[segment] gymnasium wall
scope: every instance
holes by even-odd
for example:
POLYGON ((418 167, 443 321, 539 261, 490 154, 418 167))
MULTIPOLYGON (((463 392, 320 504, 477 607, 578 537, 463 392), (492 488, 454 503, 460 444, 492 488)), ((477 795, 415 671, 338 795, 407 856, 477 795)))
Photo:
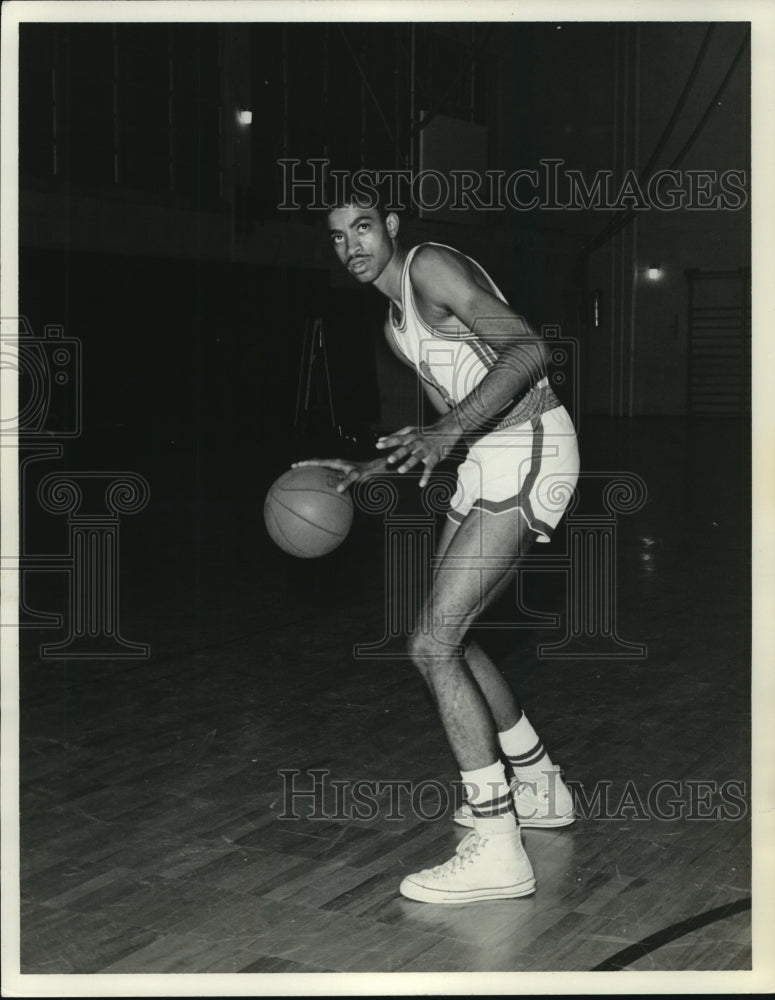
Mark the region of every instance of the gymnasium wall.
MULTIPOLYGON (((21 174, 21 309, 38 329, 45 322, 65 323, 68 334, 86 338, 89 404, 101 423, 173 426, 185 414, 202 430, 232 420, 242 434, 270 418, 292 429, 304 320, 325 314, 337 406, 346 423, 388 428, 417 414, 414 379, 382 348, 380 296, 344 276, 313 216, 277 212, 276 161, 281 155, 330 155, 335 165, 392 164, 409 148, 410 26, 254 25, 249 27, 88 25, 62 30, 28 25, 22 43, 21 174), (115 78, 122 115, 117 133, 104 85, 115 78), (233 108, 251 104, 253 125, 237 126, 233 108), (393 130, 392 140, 378 114, 375 97, 393 130), (371 95, 356 67, 356 59, 374 86, 371 95), (52 71, 62 85, 52 97, 52 71), (367 374, 356 375, 354 356, 367 374)), ((581 253, 614 216, 612 210, 543 210, 487 213, 473 225, 404 218, 407 242, 433 239, 456 246, 480 260, 519 311, 538 324, 554 324, 579 341, 584 411, 609 415, 686 414, 686 267, 739 267, 749 263, 748 211, 644 212, 579 263, 581 253), (590 324, 590 294, 602 290, 601 326, 590 324), (653 262, 663 269, 659 283, 646 284, 642 270, 653 262)), ((488 128, 488 166, 512 172, 553 156, 591 180, 597 170, 642 168, 662 134, 708 28, 703 24, 547 24, 421 25, 416 31, 416 103, 488 128)), ((748 66, 744 57, 681 165, 683 170, 748 169, 748 66)), ((668 164, 701 119, 737 49, 746 26, 717 24, 706 59, 657 168, 668 164)))
POLYGON ((689 350, 687 269, 738 269, 751 265, 750 210, 746 194, 726 198, 719 179, 728 171, 741 171, 750 195, 750 74, 747 49, 735 64, 747 32, 744 24, 717 25, 709 36, 705 58, 697 60, 710 25, 676 23, 667 32, 662 25, 646 24, 630 30, 629 66, 619 57, 612 74, 617 103, 612 112, 617 138, 611 160, 623 174, 625 166, 639 165, 642 171, 658 146, 662 150, 647 175, 671 166, 679 172, 678 186, 685 194, 684 207, 671 211, 655 208, 636 212, 634 218, 588 257, 587 286, 603 290, 603 325, 599 330, 590 329, 585 354, 587 364, 586 405, 589 411, 614 415, 686 415, 689 350), (685 85, 691 79, 686 100, 667 137, 663 136, 685 85), (650 281, 646 272, 653 264, 660 269, 659 279, 650 281), (730 70, 725 88, 719 90, 730 70))

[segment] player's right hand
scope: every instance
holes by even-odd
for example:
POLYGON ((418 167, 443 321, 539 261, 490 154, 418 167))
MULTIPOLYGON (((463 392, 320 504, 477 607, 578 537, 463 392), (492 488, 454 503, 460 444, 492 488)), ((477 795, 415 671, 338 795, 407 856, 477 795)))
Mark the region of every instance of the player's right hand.
POLYGON ((338 458, 330 459, 319 459, 315 458, 292 463, 292 469, 308 466, 324 467, 340 473, 341 477, 336 487, 337 492, 344 492, 348 487, 373 470, 367 468, 374 463, 368 462, 357 462, 338 458))

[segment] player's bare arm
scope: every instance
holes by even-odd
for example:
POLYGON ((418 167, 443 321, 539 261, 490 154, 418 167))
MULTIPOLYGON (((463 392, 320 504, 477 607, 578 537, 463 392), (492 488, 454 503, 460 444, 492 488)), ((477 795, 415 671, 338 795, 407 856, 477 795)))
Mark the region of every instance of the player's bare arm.
POLYGON ((523 393, 543 377, 545 350, 542 342, 519 316, 480 282, 472 266, 463 256, 444 248, 424 245, 416 254, 409 269, 417 307, 426 323, 435 328, 448 330, 458 322, 492 347, 497 353, 497 363, 475 389, 454 408, 428 428, 406 427, 379 440, 377 448, 395 448, 387 463, 403 473, 421 461, 425 469, 419 485, 426 485, 433 468, 449 449, 466 435, 482 427, 513 399, 523 393))

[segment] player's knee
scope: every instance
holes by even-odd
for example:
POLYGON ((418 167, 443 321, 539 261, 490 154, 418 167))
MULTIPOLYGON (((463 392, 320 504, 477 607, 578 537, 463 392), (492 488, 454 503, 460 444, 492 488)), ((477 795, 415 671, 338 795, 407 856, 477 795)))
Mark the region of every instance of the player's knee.
POLYGON ((413 663, 417 668, 422 670, 425 663, 431 654, 431 639, 433 638, 425 634, 418 632, 409 636, 407 643, 407 652, 413 663))
POLYGON ((447 645, 442 643, 432 634, 424 632, 418 632, 409 637, 408 644, 408 653, 415 666, 423 676, 429 675, 436 669, 442 666, 445 660, 449 658, 449 649, 447 645))

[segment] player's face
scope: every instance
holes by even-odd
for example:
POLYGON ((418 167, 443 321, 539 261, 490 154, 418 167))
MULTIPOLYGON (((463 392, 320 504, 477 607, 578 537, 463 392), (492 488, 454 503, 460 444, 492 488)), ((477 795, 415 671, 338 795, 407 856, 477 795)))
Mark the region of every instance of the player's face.
POLYGON ((361 283, 370 283, 376 280, 389 262, 394 252, 394 244, 386 228, 386 224, 377 209, 351 205, 331 210, 328 216, 329 235, 337 255, 349 272, 361 283))

